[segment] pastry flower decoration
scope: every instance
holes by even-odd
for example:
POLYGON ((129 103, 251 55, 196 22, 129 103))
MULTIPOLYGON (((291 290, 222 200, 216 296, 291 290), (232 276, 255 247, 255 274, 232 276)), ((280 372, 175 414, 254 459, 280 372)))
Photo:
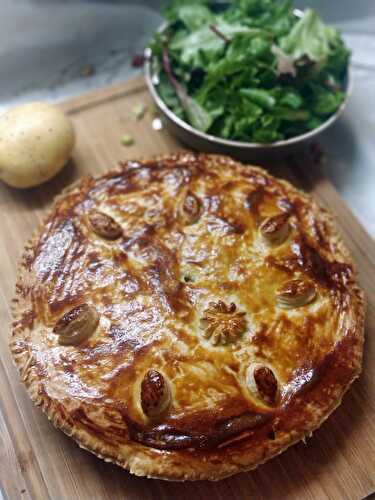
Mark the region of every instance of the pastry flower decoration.
POLYGON ((245 312, 238 312, 235 304, 231 303, 228 305, 224 302, 220 300, 217 302, 210 302, 204 312, 204 314, 200 320, 200 326, 203 331, 203 336, 208 339, 210 339, 213 345, 226 345, 229 343, 234 342, 243 334, 246 329, 246 325, 245 312))

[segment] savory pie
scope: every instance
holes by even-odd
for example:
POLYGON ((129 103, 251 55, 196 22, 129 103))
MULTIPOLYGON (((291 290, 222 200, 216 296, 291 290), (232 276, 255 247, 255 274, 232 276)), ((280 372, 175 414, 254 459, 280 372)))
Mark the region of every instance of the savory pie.
POLYGON ((182 153, 146 161, 127 161, 117 170, 96 178, 84 178, 58 198, 51 213, 26 248, 17 283, 11 351, 33 401, 40 406, 54 424, 76 440, 80 446, 139 475, 176 480, 219 479, 241 471, 250 470, 313 432, 339 404, 345 391, 360 372, 363 346, 364 301, 349 254, 334 228, 331 216, 307 195, 256 167, 242 165, 224 156, 182 153))

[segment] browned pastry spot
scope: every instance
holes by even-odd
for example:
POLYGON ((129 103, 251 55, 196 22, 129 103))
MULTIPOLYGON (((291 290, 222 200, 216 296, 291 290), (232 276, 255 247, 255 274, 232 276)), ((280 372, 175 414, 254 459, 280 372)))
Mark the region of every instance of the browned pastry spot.
POLYGON ((182 207, 182 212, 183 218, 186 224, 192 224, 198 221, 202 210, 202 206, 201 202, 197 196, 192 192, 188 191, 184 199, 182 207))
POLYGON ((316 296, 316 288, 313 282, 309 279, 293 279, 282 284, 282 286, 278 289, 276 294, 279 307, 288 308, 296 307, 300 307, 305 305, 313 301, 316 296))
POLYGON ((288 221, 289 215, 286 213, 282 213, 280 214, 266 218, 262 223, 260 227, 260 231, 262 235, 266 242, 275 245, 280 244, 284 242, 288 236, 290 227, 288 221))
POLYGON ((86 303, 83 303, 70 310, 61 317, 56 324, 53 330, 54 333, 58 335, 58 342, 62 345, 76 345, 88 339, 93 334, 99 323, 99 316, 96 310, 93 306, 86 303))
POLYGON ((254 372, 254 377, 257 387, 259 393, 263 399, 267 404, 271 405, 275 404, 278 389, 278 385, 277 380, 273 372, 270 368, 264 366, 262 367, 258 367, 254 372))
POLYGON ((145 374, 141 384, 141 403, 144 413, 149 417, 157 417, 164 413, 168 409, 171 399, 169 386, 162 374, 155 370, 151 369, 145 374))
POLYGON ((94 232, 105 239, 114 240, 118 238, 122 235, 122 230, 120 225, 109 215, 94 209, 90 211, 88 217, 89 221, 94 232))

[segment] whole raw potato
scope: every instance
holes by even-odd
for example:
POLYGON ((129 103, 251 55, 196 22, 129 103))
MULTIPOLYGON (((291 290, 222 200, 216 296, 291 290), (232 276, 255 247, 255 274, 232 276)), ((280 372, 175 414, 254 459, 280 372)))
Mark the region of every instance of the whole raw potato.
POLYGON ((60 109, 46 103, 34 102, 18 106, 0 116, 0 179, 13 187, 24 188, 35 186, 47 181, 59 172, 71 156, 75 141, 74 130, 71 122, 60 109))

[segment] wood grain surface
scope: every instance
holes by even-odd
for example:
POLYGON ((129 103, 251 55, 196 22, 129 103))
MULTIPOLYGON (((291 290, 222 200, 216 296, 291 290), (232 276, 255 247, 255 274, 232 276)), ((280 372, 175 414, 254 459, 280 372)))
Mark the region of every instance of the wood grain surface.
POLYGON ((366 337, 363 374, 345 397, 342 404, 306 444, 300 443, 255 471, 218 482, 175 483, 137 478, 116 466, 106 463, 80 448, 69 438, 54 428, 40 410, 34 407, 20 382, 8 350, 8 338, 11 319, 10 304, 14 288, 16 269, 24 244, 62 188, 84 174, 99 174, 113 167, 122 159, 169 152, 183 148, 165 130, 154 131, 151 124, 153 118, 149 98, 141 77, 133 80, 74 99, 61 105, 73 120, 77 133, 77 144, 73 160, 56 178, 41 187, 20 191, 0 185, 0 315, 1 325, 0 348, 0 491, 5 499, 143 499, 213 500, 242 499, 361 499, 375 491, 375 245, 357 221, 319 168, 305 155, 292 162, 269 166, 272 173, 285 177, 310 192, 337 215, 338 226, 357 263, 360 281, 367 297, 366 337), (150 105, 146 116, 138 121, 131 117, 131 109, 140 102, 150 105), (131 133, 136 141, 133 146, 125 148, 120 142, 123 133, 131 133))

